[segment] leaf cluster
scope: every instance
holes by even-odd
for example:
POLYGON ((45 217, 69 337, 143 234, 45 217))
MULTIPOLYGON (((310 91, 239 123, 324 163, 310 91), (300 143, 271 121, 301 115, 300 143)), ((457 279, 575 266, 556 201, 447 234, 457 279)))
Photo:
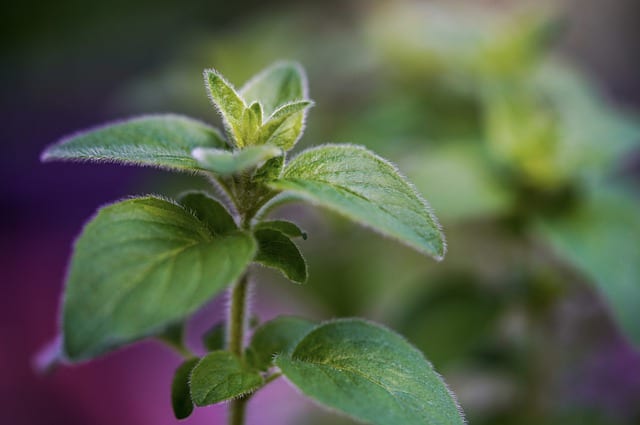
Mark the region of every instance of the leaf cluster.
POLYGON ((308 97, 304 72, 297 63, 279 62, 261 72, 238 90, 214 69, 203 72, 208 93, 224 124, 224 133, 204 123, 176 115, 155 115, 131 119, 73 135, 46 149, 42 160, 71 160, 133 164, 204 175, 222 189, 229 199, 216 199, 203 192, 187 192, 175 199, 153 196, 132 197, 101 208, 85 226, 74 247, 62 306, 62 359, 69 362, 85 361, 147 337, 156 337, 176 347, 187 358, 177 370, 172 387, 173 408, 178 418, 188 417, 194 407, 246 397, 282 374, 311 398, 358 419, 374 424, 463 423, 457 407, 445 384, 419 352, 391 330, 358 319, 340 320, 317 325, 299 318, 281 317, 257 327, 248 347, 232 350, 229 334, 234 318, 216 325, 203 336, 207 354, 196 358, 182 341, 183 326, 192 314, 224 289, 247 281, 248 267, 254 263, 279 270, 294 283, 305 283, 308 273, 306 263, 294 239, 308 237, 294 222, 264 218, 274 207, 296 199, 324 207, 440 260, 445 254, 444 237, 428 204, 392 164, 365 148, 352 145, 321 145, 289 159, 288 153, 302 135, 307 112, 313 103, 308 97))

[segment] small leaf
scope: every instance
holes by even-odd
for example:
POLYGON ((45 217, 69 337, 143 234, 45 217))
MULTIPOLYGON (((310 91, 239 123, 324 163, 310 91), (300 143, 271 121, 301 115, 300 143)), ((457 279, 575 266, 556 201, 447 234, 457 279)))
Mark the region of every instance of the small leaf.
POLYGON ((196 310, 225 287, 237 280, 254 257, 256 245, 250 234, 237 232, 221 237, 213 236, 207 225, 181 206, 167 200, 151 197, 126 200, 103 208, 85 227, 75 246, 64 298, 62 321, 65 353, 70 360, 77 361, 92 358, 130 342, 162 332, 167 325, 181 320, 196 310))
POLYGON ((157 338, 171 347, 181 352, 186 351, 184 340, 185 330, 185 323, 181 321, 168 325, 164 330, 164 331, 158 334, 157 338))
POLYGON ((265 162, 261 167, 257 169, 252 179, 255 182, 269 182, 278 179, 280 176, 284 167, 284 154, 270 159, 265 162))
POLYGON ((307 97, 307 79, 303 68, 298 64, 294 62, 277 62, 256 75, 241 88, 240 93, 247 103, 252 103, 258 100, 262 105, 265 116, 271 115, 276 109, 284 104, 297 100, 304 99, 307 97))
POLYGON ((202 168, 211 171, 220 175, 227 175, 236 174, 256 166, 274 157, 282 155, 282 151, 277 147, 269 145, 263 145, 259 146, 249 146, 239 151, 231 152, 219 149, 205 148, 197 148, 193 150, 192 154, 202 168))
POLYGON ((462 425, 464 421, 452 394, 421 353, 400 336, 386 328, 358 319, 348 319, 329 322, 319 326, 306 335, 298 344, 292 354, 279 356, 276 360, 276 364, 288 379, 306 395, 329 408, 336 409, 358 420, 377 425, 421 425, 425 424, 462 425))
POLYGON ((279 62, 267 68, 252 79, 239 91, 247 103, 258 101, 262 104, 264 116, 272 116, 265 124, 261 137, 261 141, 280 147, 287 152, 296 144, 302 133, 306 116, 306 110, 312 103, 307 100, 307 85, 306 76, 303 69, 299 64, 291 62, 279 62), (281 107, 279 114, 274 113, 281 107))
POLYGON ((282 316, 262 324, 254 333, 250 344, 246 351, 247 362, 253 367, 263 371, 267 370, 272 366, 275 355, 289 355, 297 343, 312 329, 316 326, 314 323, 304 319, 293 317, 282 316))
POLYGON ((218 201, 201 192, 187 192, 180 195, 178 200, 181 205, 193 212, 198 219, 207 225, 210 232, 215 236, 221 236, 234 231, 238 229, 233 218, 224 206, 218 201))
POLYGON ((284 105, 275 111, 271 117, 265 122, 260 131, 259 144, 268 144, 280 147, 285 151, 289 150, 294 146, 301 135, 304 127, 304 115, 301 113, 312 106, 314 102, 307 100, 289 103, 284 105))
POLYGON ((252 392, 263 384, 263 378, 256 370, 244 367, 239 359, 231 353, 226 351, 214 351, 203 358, 193 369, 190 382, 192 399, 197 406, 204 406, 236 398, 252 392))
POLYGON ((305 241, 307 238, 307 234, 300 229, 295 223, 289 221, 283 220, 268 220, 257 223, 254 227, 254 229, 270 229, 279 231, 289 237, 293 238, 298 237, 302 237, 305 241))
POLYGON ((263 144, 259 143, 262 125, 262 108, 259 102, 255 102, 248 108, 244 110, 243 117, 243 123, 241 128, 242 132, 242 138, 245 146, 248 146, 256 144, 263 144))
POLYGON ((203 344, 207 351, 214 351, 223 349, 225 345, 226 335, 226 327, 224 322, 218 323, 213 326, 202 336, 203 344))
POLYGON ((243 137, 243 129, 245 120, 244 115, 246 110, 248 109, 242 98, 237 93, 234 88, 220 73, 213 69, 204 70, 205 84, 209 93, 211 101, 221 114, 227 132, 232 138, 236 147, 241 148, 245 146, 245 141, 243 137))
POLYGON ((288 191, 302 199, 335 211, 355 221, 400 241, 423 253, 428 254, 439 260, 443 258, 445 251, 445 243, 436 218, 427 203, 390 163, 362 147, 349 145, 325 145, 302 152, 291 161, 286 168, 281 179, 268 184, 274 189, 288 191))
POLYGON ((306 262, 295 244, 283 233, 277 230, 267 228, 255 230, 254 235, 258 243, 258 251, 254 261, 262 264, 266 266, 278 269, 290 280, 297 283, 302 283, 306 282, 307 276, 307 267, 306 262))
POLYGON ((146 116, 109 124, 70 136, 47 148, 40 157, 44 161, 65 160, 103 162, 148 166, 181 171, 201 171, 202 169, 190 154, 194 148, 201 147, 224 149, 227 144, 217 129, 190 118, 168 114, 146 116))
POLYGON ((171 393, 172 405, 175 417, 178 419, 184 419, 190 416, 193 410, 193 402, 190 395, 189 380, 192 371, 200 359, 198 358, 192 358, 183 362, 177 369, 174 375, 171 388, 171 393))

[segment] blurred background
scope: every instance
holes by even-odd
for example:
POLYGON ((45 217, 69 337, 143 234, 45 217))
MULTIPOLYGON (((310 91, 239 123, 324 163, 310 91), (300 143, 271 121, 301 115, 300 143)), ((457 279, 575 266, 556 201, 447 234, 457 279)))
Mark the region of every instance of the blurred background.
MULTIPOLYGON (((216 123, 218 119, 204 92, 201 71, 214 66, 238 86, 261 68, 280 58, 299 60, 308 70, 311 96, 318 104, 310 113, 307 132, 296 150, 322 142, 349 142, 365 145, 395 162, 431 203, 444 226, 450 248, 445 262, 437 263, 323 212, 293 205, 277 214, 299 221, 311 237, 299 243, 308 260, 311 279, 305 287, 294 286, 275 273, 258 269, 253 309, 264 320, 287 312, 321 319, 357 315, 383 322, 404 334, 423 351, 457 394, 471 424, 633 425, 640 422, 640 123, 636 111, 640 106, 640 3, 634 0, 512 1, 221 1, 115 0, 104 2, 26 0, 2 4, 0 134, 6 152, 0 156, 1 197, 0 402, 4 424, 173 425, 168 386, 180 358, 156 342, 141 343, 94 362, 39 377, 33 370, 34 355, 55 337, 59 300, 72 241, 96 207, 131 194, 158 193, 173 197, 188 187, 207 187, 197 178, 122 166, 38 163, 41 149, 66 134, 113 119, 151 112, 178 112, 216 123)), ((279 380, 251 400, 248 424, 351 424, 320 411, 279 380)), ((224 299, 218 299, 196 316, 188 332, 193 346, 200 350, 199 334, 224 314, 224 299)), ((198 408, 187 424, 223 424, 224 407, 198 408)))

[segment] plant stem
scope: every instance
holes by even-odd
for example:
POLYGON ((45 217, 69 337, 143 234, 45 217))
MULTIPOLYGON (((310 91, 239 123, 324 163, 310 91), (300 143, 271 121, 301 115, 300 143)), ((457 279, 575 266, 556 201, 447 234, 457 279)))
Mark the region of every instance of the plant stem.
POLYGON ((231 290, 231 295, 228 322, 229 329, 228 333, 229 337, 227 343, 227 349, 238 357, 242 357, 243 351, 244 334, 246 322, 246 309, 248 286, 248 275, 245 274, 231 290))
POLYGON ((248 398, 243 396, 243 397, 237 399, 232 401, 229 406, 229 416, 228 425, 244 425, 246 406, 248 398))
MULTIPOLYGON (((249 281, 247 272, 236 284, 231 291, 230 307, 228 315, 228 332, 227 349, 240 358, 243 358, 244 340, 244 336, 247 312, 247 298, 249 281)), ((229 406, 229 410, 228 425, 244 425, 244 420, 247 397, 242 397, 232 401, 229 406)))

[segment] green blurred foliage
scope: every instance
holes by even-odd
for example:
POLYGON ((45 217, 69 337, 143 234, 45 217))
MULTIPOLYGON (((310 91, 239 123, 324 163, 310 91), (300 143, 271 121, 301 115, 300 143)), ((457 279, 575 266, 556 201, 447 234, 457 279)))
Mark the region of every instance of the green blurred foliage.
MULTIPOLYGON (((306 300, 326 317, 364 315, 382 320, 409 337, 451 382, 472 424, 633 424, 640 420, 640 399, 625 411, 615 411, 567 395, 567 377, 619 333, 637 348, 640 343, 640 202, 618 175, 620 159, 639 147, 640 123, 636 116, 612 105, 601 95, 595 85, 553 47, 563 28, 562 12, 549 8, 463 3, 401 2, 363 3, 340 14, 333 8, 292 6, 249 19, 231 31, 202 34, 175 57, 173 63, 131 83, 115 100, 133 112, 169 109, 213 120, 198 77, 204 67, 217 67, 237 84, 253 71, 279 58, 299 60, 309 72, 310 94, 317 104, 300 147, 328 141, 361 143, 394 160, 430 202, 445 227, 450 249, 443 264, 432 264, 407 249, 354 228, 337 217, 288 208, 282 215, 297 214, 312 242, 300 244, 310 266, 306 300), (567 314, 567 308, 577 303, 583 314, 567 314)), ((306 423, 337 423, 319 414, 306 423)))

